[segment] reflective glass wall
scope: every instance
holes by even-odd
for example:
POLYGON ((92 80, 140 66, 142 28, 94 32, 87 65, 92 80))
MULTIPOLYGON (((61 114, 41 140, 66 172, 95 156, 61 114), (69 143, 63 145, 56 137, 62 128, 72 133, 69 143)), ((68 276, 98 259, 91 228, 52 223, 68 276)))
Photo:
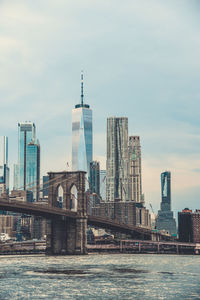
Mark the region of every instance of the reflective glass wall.
POLYGON ((72 170, 75 171, 86 171, 89 175, 90 165, 91 160, 92 162, 93 152, 93 145, 92 122, 92 110, 87 107, 81 106, 83 107, 79 107, 72 110, 72 170))
POLYGON ((38 199, 38 187, 40 179, 40 148, 39 141, 36 142, 36 128, 34 123, 30 122, 26 122, 22 123, 18 123, 18 164, 14 164, 14 189, 27 190, 33 190, 33 199, 36 200, 38 199))
POLYGON ((161 173, 161 193, 162 199, 161 206, 161 210, 168 211, 166 210, 171 210, 171 173, 168 171, 164 171, 166 172, 161 173))

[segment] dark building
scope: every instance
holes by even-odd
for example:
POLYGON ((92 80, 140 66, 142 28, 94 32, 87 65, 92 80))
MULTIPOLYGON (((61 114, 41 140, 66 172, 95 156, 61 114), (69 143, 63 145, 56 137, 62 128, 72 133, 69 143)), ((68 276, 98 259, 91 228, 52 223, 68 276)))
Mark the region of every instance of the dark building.
POLYGON ((185 209, 178 213, 178 225, 179 239, 181 242, 185 242, 200 243, 200 210, 195 210, 197 211, 193 212, 187 208, 185 208, 185 209))
POLYGON ((44 198, 48 197, 49 183, 49 176, 47 175, 45 176, 43 176, 43 196, 44 198))
POLYGON ((95 194, 100 195, 100 166, 99 162, 95 161, 92 161, 90 164, 90 173, 89 177, 90 187, 90 191, 91 195, 93 193, 97 193, 95 194))
POLYGON ((176 227, 176 222, 174 218, 173 217, 173 211, 171 211, 171 173, 168 171, 164 171, 166 172, 161 173, 161 197, 162 199, 161 204, 161 208, 158 212, 158 215, 156 221, 156 229, 168 231, 171 235, 176 235, 177 232, 176 227))

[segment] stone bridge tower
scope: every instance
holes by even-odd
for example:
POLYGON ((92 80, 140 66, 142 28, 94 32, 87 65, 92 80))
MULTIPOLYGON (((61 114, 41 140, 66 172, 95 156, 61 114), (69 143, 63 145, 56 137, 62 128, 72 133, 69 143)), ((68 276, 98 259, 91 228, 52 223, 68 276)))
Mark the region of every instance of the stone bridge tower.
POLYGON ((85 176, 86 172, 81 171, 73 172, 68 172, 64 171, 62 172, 49 172, 49 194, 48 203, 49 207, 56 207, 65 210, 69 210, 73 213, 73 217, 67 217, 59 216, 52 219, 49 222, 47 226, 47 254, 59 255, 60 254, 87 254, 87 211, 85 191, 85 176))

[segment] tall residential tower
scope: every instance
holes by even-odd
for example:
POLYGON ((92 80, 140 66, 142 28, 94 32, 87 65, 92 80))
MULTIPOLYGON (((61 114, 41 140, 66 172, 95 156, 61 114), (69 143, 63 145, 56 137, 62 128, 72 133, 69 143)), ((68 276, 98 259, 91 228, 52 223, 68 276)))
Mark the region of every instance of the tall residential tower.
POLYGON ((142 192, 142 187, 141 168, 141 154, 140 137, 138 136, 130 136, 129 139, 129 189, 129 199, 138 203, 143 201, 142 192))
POLYGON ((107 154, 106 177, 106 200, 110 202, 111 201, 115 201, 115 199, 119 199, 122 201, 128 200, 128 179, 129 175, 128 164, 128 117, 111 117, 107 119, 107 154))
POLYGON ((86 171, 88 178, 90 173, 90 163, 93 159, 93 144, 92 121, 92 111, 89 105, 84 103, 83 84, 83 72, 81 75, 81 103, 74 106, 76 107, 72 111, 72 171, 86 171))

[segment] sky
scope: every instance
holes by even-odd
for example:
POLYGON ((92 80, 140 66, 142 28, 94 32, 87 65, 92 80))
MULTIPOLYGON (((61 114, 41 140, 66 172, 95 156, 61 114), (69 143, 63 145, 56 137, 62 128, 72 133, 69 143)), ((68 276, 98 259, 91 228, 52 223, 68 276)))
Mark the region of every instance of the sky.
POLYGON ((9 136, 9 164, 11 171, 11 185, 13 178, 13 164, 17 162, 17 124, 21 121, 33 121, 36 125, 37 134, 41 147, 41 176, 50 171, 66 170, 67 161, 71 167, 71 113, 74 105, 80 102, 80 72, 84 69, 84 84, 85 100, 93 110, 94 159, 100 160, 102 170, 106 164, 106 118, 112 116, 127 116, 129 121, 129 135, 139 135, 141 139, 142 153, 142 168, 143 188, 147 209, 150 202, 156 212, 159 208, 161 199, 160 173, 169 169, 172 174, 172 207, 175 213, 186 207, 200 208, 200 86, 199 82, 200 76, 200 43, 199 26, 200 2, 196 0, 84 0, 0 0, 0 135, 9 136))

